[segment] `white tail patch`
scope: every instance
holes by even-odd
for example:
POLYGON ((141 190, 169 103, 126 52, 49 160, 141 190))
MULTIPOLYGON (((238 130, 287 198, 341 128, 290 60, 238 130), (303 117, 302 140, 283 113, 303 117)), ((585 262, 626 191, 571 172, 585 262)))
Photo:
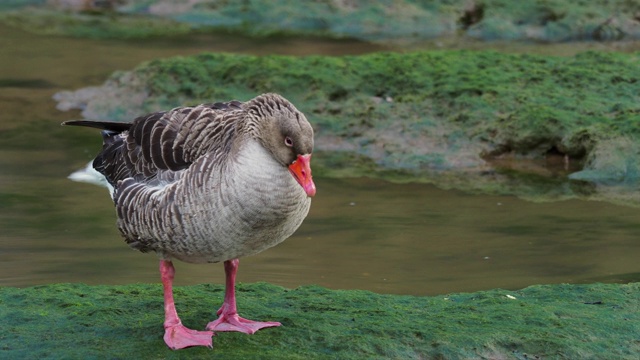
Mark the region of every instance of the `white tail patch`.
POLYGON ((108 188, 108 189, 113 199, 114 188, 109 184, 104 176, 93 168, 93 163, 92 161, 87 164, 87 166, 74 172, 68 176, 69 179, 75 181, 88 183, 108 188))

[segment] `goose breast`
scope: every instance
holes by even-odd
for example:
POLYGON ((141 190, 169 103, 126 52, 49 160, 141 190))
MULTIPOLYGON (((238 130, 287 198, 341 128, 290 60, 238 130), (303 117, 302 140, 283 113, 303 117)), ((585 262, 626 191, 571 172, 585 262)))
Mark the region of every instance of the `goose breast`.
POLYGON ((191 167, 210 174, 200 185, 188 172, 177 181, 161 188, 148 186, 131 181, 122 185, 118 203, 118 226, 131 246, 143 251, 153 250, 163 255, 192 263, 217 262, 255 254, 286 240, 299 227, 309 211, 311 200, 286 169, 278 164, 255 140, 249 140, 238 153, 236 158, 221 169, 216 168, 216 164, 205 157, 197 160, 191 167))

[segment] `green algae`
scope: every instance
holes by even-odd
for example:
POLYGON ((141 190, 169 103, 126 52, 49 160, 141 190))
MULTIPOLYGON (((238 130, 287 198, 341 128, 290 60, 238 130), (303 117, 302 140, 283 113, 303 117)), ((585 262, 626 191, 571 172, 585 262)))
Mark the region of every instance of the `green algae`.
MULTIPOLYGON (((377 53, 359 56, 327 57, 256 56, 213 53, 156 60, 142 64, 132 71, 115 73, 102 87, 57 94, 57 99, 71 107, 83 109, 87 118, 128 120, 142 113, 188 104, 234 99, 246 100, 262 92, 278 92, 293 101, 310 119, 316 130, 318 151, 323 152, 325 160, 318 158, 319 172, 328 176, 356 176, 380 176, 435 183, 440 186, 493 192, 492 181, 508 182, 508 172, 494 172, 485 161, 508 156, 518 159, 544 159, 550 154, 560 154, 573 164, 584 164, 584 172, 574 175, 583 185, 564 179, 559 192, 548 192, 537 197, 552 199, 587 196, 596 198, 614 185, 625 184, 626 188, 608 195, 612 199, 634 203, 637 199, 629 200, 627 194, 638 186, 640 165, 634 152, 616 151, 623 157, 608 156, 623 138, 634 144, 640 140, 640 109, 636 101, 640 71, 637 54, 587 52, 570 57, 501 54, 489 51, 433 51, 402 53, 377 53), (609 174, 612 168, 618 169, 612 183, 609 174), (599 184, 595 190, 584 182, 599 184)), ((526 194, 542 179, 530 175, 520 187, 496 192, 526 194)))
POLYGON ((0 17, 0 21, 35 32, 90 37, 126 38, 164 35, 174 27, 184 31, 229 31, 260 37, 287 34, 300 34, 341 38, 346 37, 379 42, 417 42, 435 38, 461 35, 484 40, 512 40, 569 41, 590 39, 602 41, 640 38, 640 26, 637 21, 638 5, 630 1, 587 1, 537 0, 524 3, 499 0, 470 1, 466 0, 434 1, 399 0, 393 1, 320 1, 307 2, 254 0, 241 2, 206 0, 179 2, 167 0, 121 0, 113 3, 109 11, 88 5, 76 13, 65 11, 70 7, 54 6, 41 0, 12 0, 3 7, 11 12, 0 17), (113 22, 113 30, 108 22, 90 17, 86 13, 112 18, 114 14, 133 18, 113 22), (122 26, 132 21, 139 26, 122 26), (149 21, 138 21, 142 16, 149 21))
POLYGON ((47 8, 29 8, 24 10, 0 13, 0 22, 10 26, 24 29, 44 35, 72 35, 79 37, 98 39, 138 39, 152 37, 160 37, 177 36, 192 33, 192 28, 187 24, 179 23, 169 19, 153 18, 140 15, 127 15, 111 12, 107 14, 99 13, 76 13, 55 11, 47 8))
POLYGON ((27 6, 41 6, 45 4, 47 0, 4 0, 0 5, 0 11, 14 10, 26 7, 27 6))
MULTIPOLYGON (((266 329, 255 334, 219 333, 214 338, 214 349, 194 348, 173 352, 163 344, 162 290, 160 285, 89 286, 80 284, 57 284, 24 288, 0 287, 0 322, 3 328, 0 338, 0 355, 4 358, 179 358, 185 356, 192 358, 270 358, 287 359, 320 358, 352 359, 371 358, 521 359, 530 358, 561 359, 570 358, 593 359, 603 358, 636 359, 640 354, 640 284, 544 285, 530 287, 517 291, 495 290, 428 297, 385 295, 364 291, 331 290, 315 286, 288 289, 264 283, 238 285, 238 308, 246 317, 282 321, 283 327, 266 329)), ((212 319, 223 295, 223 288, 217 284, 175 288, 178 309, 185 325, 201 329, 212 319)))
MULTIPOLYGON (((451 140, 458 136, 476 136, 491 144, 493 151, 509 150, 525 154, 533 152, 539 156, 554 147, 572 156, 582 156, 590 149, 599 134, 627 135, 636 138, 640 133, 636 100, 640 70, 636 65, 638 55, 590 52, 567 58, 524 55, 506 55, 493 52, 441 51, 399 54, 379 53, 359 56, 327 57, 256 56, 207 53, 195 56, 156 60, 143 64, 131 72, 117 72, 104 86, 120 92, 145 92, 136 111, 149 111, 171 106, 229 98, 246 99, 260 92, 275 91, 297 100, 302 110, 310 113, 319 127, 340 135, 356 136, 370 128, 400 126, 400 130, 424 130, 443 122, 460 125, 459 132, 450 134, 451 140), (398 126, 398 118, 404 121, 398 126)), ((100 104, 100 110, 89 114, 112 118, 126 110, 123 106, 92 98, 89 107, 100 104)))
POLYGON ((572 41, 589 39, 602 40, 616 40, 628 37, 634 37, 638 35, 638 30, 635 26, 628 23, 628 19, 632 18, 632 14, 638 10, 638 5, 628 1, 578 1, 568 2, 560 0, 548 0, 520 2, 504 1, 482 1, 483 16, 479 21, 471 26, 469 30, 469 35, 487 40, 498 39, 531 39, 549 41, 572 41))

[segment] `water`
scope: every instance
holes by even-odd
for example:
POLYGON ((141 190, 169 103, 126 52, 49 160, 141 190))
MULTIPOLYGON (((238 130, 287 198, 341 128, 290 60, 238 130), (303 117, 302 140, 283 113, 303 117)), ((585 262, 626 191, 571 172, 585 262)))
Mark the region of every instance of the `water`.
MULTIPOLYGON (((242 259, 238 279, 242 282, 266 281, 288 287, 311 284, 343 289, 366 289, 384 293, 427 295, 495 288, 515 289, 543 283, 640 280, 639 210, 598 202, 570 201, 536 204, 509 197, 471 195, 420 184, 392 184, 372 179, 319 179, 310 215, 296 234, 284 243, 257 256, 242 259)), ((51 97, 56 91, 101 84, 112 71, 130 69, 145 60, 214 50, 250 53, 323 54, 354 54, 385 49, 355 42, 295 39, 259 41, 237 38, 205 36, 187 42, 182 39, 140 42, 94 41, 36 36, 0 27, 0 161, 0 286, 25 286, 58 282, 82 282, 92 284, 117 284, 159 281, 156 257, 151 254, 141 254, 126 247, 115 226, 115 213, 106 189, 68 181, 66 175, 87 163, 100 148, 100 136, 92 129, 60 128, 61 121, 80 117, 78 112, 58 112, 51 97)), ((177 262, 177 285, 224 282, 221 264, 191 265, 177 262)))

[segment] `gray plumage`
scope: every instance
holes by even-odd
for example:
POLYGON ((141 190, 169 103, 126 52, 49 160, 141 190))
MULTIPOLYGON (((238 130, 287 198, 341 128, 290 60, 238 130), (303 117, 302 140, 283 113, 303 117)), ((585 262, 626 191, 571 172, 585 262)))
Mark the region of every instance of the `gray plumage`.
POLYGON ((177 108, 140 117, 129 124, 103 122, 71 121, 64 124, 103 128, 104 147, 92 165, 114 188, 113 198, 117 212, 118 226, 129 246, 142 251, 155 251, 164 259, 176 258, 190 263, 217 262, 255 254, 279 243, 288 237, 299 227, 309 210, 311 199, 290 173, 288 167, 300 155, 311 154, 313 147, 313 130, 303 114, 284 98, 275 94, 264 94, 244 103, 236 101, 177 108))

